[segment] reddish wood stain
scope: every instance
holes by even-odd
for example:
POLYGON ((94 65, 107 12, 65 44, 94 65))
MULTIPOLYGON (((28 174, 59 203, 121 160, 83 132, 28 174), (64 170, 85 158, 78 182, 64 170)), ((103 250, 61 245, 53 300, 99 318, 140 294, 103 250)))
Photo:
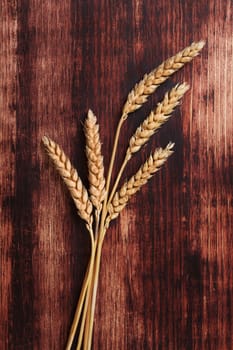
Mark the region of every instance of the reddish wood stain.
POLYGON ((154 139, 129 165, 125 176, 132 174, 155 145, 164 145, 171 140, 176 143, 176 152, 167 165, 130 203, 118 220, 111 225, 104 246, 96 313, 93 349, 198 349, 233 349, 233 295, 232 182, 233 80, 232 1, 181 1, 108 1, 72 0, 68 1, 2 0, 0 6, 1 19, 0 32, 0 113, 0 224, 0 264, 0 349, 63 349, 66 341, 89 255, 89 241, 83 224, 76 215, 72 201, 41 147, 40 138, 46 133, 60 143, 77 167, 85 183, 87 182, 82 122, 89 107, 99 118, 106 168, 108 163, 115 129, 127 93, 140 78, 163 60, 195 40, 206 39, 207 43, 201 55, 165 84, 143 109, 132 115, 123 129, 115 172, 120 164, 130 135, 168 87, 183 80, 191 84, 191 89, 174 116, 154 139))

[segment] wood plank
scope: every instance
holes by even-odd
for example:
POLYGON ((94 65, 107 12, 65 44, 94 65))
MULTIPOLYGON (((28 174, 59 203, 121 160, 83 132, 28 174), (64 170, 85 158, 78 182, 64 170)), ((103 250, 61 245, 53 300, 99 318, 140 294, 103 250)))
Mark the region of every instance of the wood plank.
POLYGON ((69 195, 41 146, 41 138, 45 133, 61 145, 79 171, 84 183, 88 185, 82 124, 88 109, 93 109, 99 120, 106 169, 109 162, 114 133, 127 93, 144 74, 191 42, 203 39, 208 41, 201 55, 165 83, 141 110, 131 115, 122 131, 114 174, 120 165, 131 134, 166 91, 177 82, 186 81, 192 86, 174 116, 142 151, 130 161, 124 179, 133 174, 152 149, 171 140, 176 143, 175 153, 167 164, 129 204, 116 222, 112 223, 104 244, 94 330, 94 349, 231 349, 233 342, 233 306, 232 297, 233 273, 232 262, 233 175, 232 171, 233 49, 232 1, 186 1, 158 0, 137 1, 73 0, 68 1, 2 0, 0 6, 1 19, 0 36, 1 87, 0 92, 0 143, 1 147, 0 188, 1 234, 0 349, 60 349, 64 348, 88 259, 90 246, 85 226, 77 216, 69 195))
POLYGON ((12 300, 13 296, 11 288, 12 284, 12 247, 13 225, 13 219, 15 215, 15 165, 16 143, 16 75, 16 44, 17 46, 16 33, 17 24, 16 17, 16 1, 2 1, 0 6, 1 16, 0 37, 1 41, 0 50, 0 64, 1 68, 0 81, 0 151, 1 153, 0 160, 0 229, 1 233, 0 238, 0 281, 0 313, 1 317, 0 328, 0 349, 10 348, 11 339, 10 335, 12 330, 12 300))

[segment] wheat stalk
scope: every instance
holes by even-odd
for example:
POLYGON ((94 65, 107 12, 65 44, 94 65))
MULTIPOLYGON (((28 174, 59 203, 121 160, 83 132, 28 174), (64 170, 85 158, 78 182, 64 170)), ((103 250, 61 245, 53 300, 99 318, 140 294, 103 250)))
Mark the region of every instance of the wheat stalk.
POLYGON ((164 62, 150 73, 145 75, 129 94, 122 110, 122 114, 117 127, 108 172, 107 179, 105 184, 103 160, 99 132, 96 116, 89 110, 84 125, 86 140, 86 153, 88 164, 90 198, 77 172, 61 148, 53 141, 47 137, 43 137, 43 142, 54 164, 67 186, 78 210, 80 217, 85 220, 91 239, 91 256, 82 288, 66 346, 66 350, 71 350, 81 318, 77 346, 78 350, 82 347, 86 350, 91 349, 95 308, 103 241, 111 220, 116 219, 130 199, 162 166, 173 152, 174 143, 169 143, 164 149, 158 148, 154 152, 131 178, 117 191, 117 187, 125 166, 133 154, 137 152, 162 125, 167 121, 174 109, 179 103, 182 97, 188 89, 188 85, 184 83, 176 86, 165 94, 164 98, 141 124, 129 141, 129 145, 126 154, 111 192, 110 187, 111 179, 121 128, 129 114, 140 108, 161 83, 195 57, 203 47, 206 42, 200 41, 189 46, 164 62), (94 205, 96 212, 92 214, 94 205), (92 227, 95 226, 95 234, 92 227), (95 214, 95 220, 92 219, 95 214))
POLYGON ((157 105, 157 106, 149 115, 137 129, 134 135, 130 138, 129 145, 125 156, 129 159, 133 154, 140 150, 140 149, 161 126, 167 121, 185 93, 190 87, 185 83, 182 84, 178 84, 165 94, 163 101, 157 105))
POLYGON ((44 145, 46 149, 56 168, 67 186, 74 201, 76 207, 81 218, 86 221, 88 228, 90 228, 92 224, 93 219, 92 218, 92 204, 88 197, 88 193, 79 176, 75 168, 71 164, 69 158, 65 155, 64 151, 60 148, 58 144, 57 144, 45 135, 42 139, 44 145))
POLYGON ((96 208, 99 212, 101 211, 102 203, 104 199, 105 193, 105 183, 104 172, 103 157, 101 153, 101 146, 99 132, 99 126, 97 123, 97 118, 90 109, 84 124, 84 128, 86 139, 86 153, 88 164, 88 168, 89 174, 88 178, 90 187, 89 188, 90 197, 91 201, 96 208))
POLYGON ((153 176, 153 174, 159 170, 161 166, 165 163, 167 159, 173 152, 174 143, 169 143, 165 149, 159 148, 155 150, 155 151, 146 161, 139 169, 135 175, 133 176, 126 182, 124 184, 118 192, 116 192, 111 202, 108 207, 108 211, 109 215, 106 220, 107 226, 111 220, 115 219, 127 204, 132 195, 139 191, 142 186, 147 183, 149 179, 153 176))
POLYGON ((178 70, 183 67, 185 63, 190 62, 193 58, 197 56, 205 44, 204 40, 203 41, 195 42, 178 53, 174 56, 168 59, 151 72, 149 74, 145 74, 142 80, 137 84, 135 86, 128 95, 126 102, 123 108, 123 115, 126 116, 140 108, 147 100, 148 96, 155 92, 158 86, 166 80, 173 74, 178 70))

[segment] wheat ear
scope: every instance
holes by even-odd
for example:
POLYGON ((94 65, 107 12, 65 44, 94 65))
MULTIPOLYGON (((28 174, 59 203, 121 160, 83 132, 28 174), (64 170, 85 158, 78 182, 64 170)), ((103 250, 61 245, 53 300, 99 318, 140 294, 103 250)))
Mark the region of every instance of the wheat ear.
POLYGON ((109 215, 106 220, 107 226, 111 220, 115 219, 126 205, 133 194, 140 190, 141 187, 148 182, 148 180, 152 177, 154 173, 158 171, 162 165, 166 162, 167 159, 173 152, 174 143, 169 143, 165 149, 159 148, 155 150, 155 151, 146 161, 139 169, 135 175, 131 177, 129 181, 125 182, 125 183, 118 192, 116 192, 111 202, 108 207, 108 211, 109 215))
POLYGON ((91 228, 92 222, 93 221, 92 216, 92 204, 88 197, 88 193, 79 176, 75 168, 71 164, 70 160, 65 154, 63 150, 56 143, 46 136, 45 135, 42 139, 44 145, 46 149, 56 168, 67 186, 74 201, 76 207, 81 218, 85 220, 88 228, 91 228))
POLYGON ((157 105, 157 106, 149 115, 137 129, 134 135, 130 138, 129 145, 125 156, 129 159, 133 154, 140 150, 140 149, 161 126, 169 119, 176 106, 178 105, 181 99, 185 93, 190 87, 185 83, 181 84, 178 84, 165 94, 163 101, 157 105))
POLYGON ((88 163, 89 179, 90 188, 89 189, 90 197, 91 201, 96 208, 99 212, 101 211, 102 203, 104 199, 105 193, 105 183, 104 172, 103 157, 101 153, 101 147, 99 131, 99 126, 97 123, 97 118, 90 109, 84 124, 84 128, 86 139, 86 154, 88 163))
POLYGON ((181 51, 174 56, 168 59, 151 72, 149 74, 145 74, 142 80, 137 84, 135 86, 128 95, 127 100, 123 108, 123 115, 126 116, 140 108, 147 100, 148 96, 152 94, 157 88, 161 84, 170 76, 178 70, 183 67, 185 63, 190 62, 201 50, 205 46, 205 41, 201 41, 192 43, 192 44, 181 51))

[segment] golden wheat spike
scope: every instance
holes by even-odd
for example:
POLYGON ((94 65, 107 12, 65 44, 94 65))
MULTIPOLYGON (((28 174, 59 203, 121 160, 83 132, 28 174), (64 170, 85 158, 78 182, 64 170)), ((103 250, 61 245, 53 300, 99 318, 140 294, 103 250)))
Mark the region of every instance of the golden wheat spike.
POLYGON ((174 143, 169 143, 165 149, 160 148, 155 150, 155 151, 138 170, 137 173, 128 180, 114 196, 108 208, 109 215, 106 221, 108 226, 110 221, 116 218, 126 205, 133 194, 140 190, 141 187, 148 182, 148 181, 160 168, 164 164, 168 158, 173 152, 174 143))
POLYGON ((70 161, 58 144, 57 144, 45 135, 42 139, 44 145, 57 170, 67 186, 73 199, 79 215, 82 219, 86 221, 88 227, 90 228, 93 220, 91 215, 92 211, 92 204, 88 197, 88 193, 79 176, 75 168, 72 166, 70 161))
POLYGON ((166 93, 162 102, 158 104, 154 111, 152 111, 149 115, 137 129, 134 135, 130 138, 129 145, 126 155, 128 159, 135 153, 140 150, 143 145, 148 142, 148 141, 153 134, 170 118, 171 114, 179 103, 181 99, 185 93, 190 87, 185 83, 179 84, 174 87, 168 92, 166 93))
POLYGON ((205 44, 205 41, 198 41, 200 42, 195 42, 178 53, 174 56, 168 59, 150 73, 144 75, 143 79, 138 83, 128 95, 126 102, 123 108, 123 116, 127 116, 128 114, 133 112, 140 108, 147 100, 148 96, 152 94, 157 88, 161 84, 166 80, 173 74, 178 70, 183 67, 185 63, 190 62, 193 58, 197 56, 205 44))
POLYGON ((86 139, 86 154, 88 163, 89 179, 90 189, 89 187, 90 198, 93 204, 100 213, 102 207, 102 203, 104 199, 105 193, 105 183, 104 172, 103 157, 101 153, 101 147, 99 131, 99 126, 97 123, 97 118, 90 109, 84 124, 84 128, 86 139))

